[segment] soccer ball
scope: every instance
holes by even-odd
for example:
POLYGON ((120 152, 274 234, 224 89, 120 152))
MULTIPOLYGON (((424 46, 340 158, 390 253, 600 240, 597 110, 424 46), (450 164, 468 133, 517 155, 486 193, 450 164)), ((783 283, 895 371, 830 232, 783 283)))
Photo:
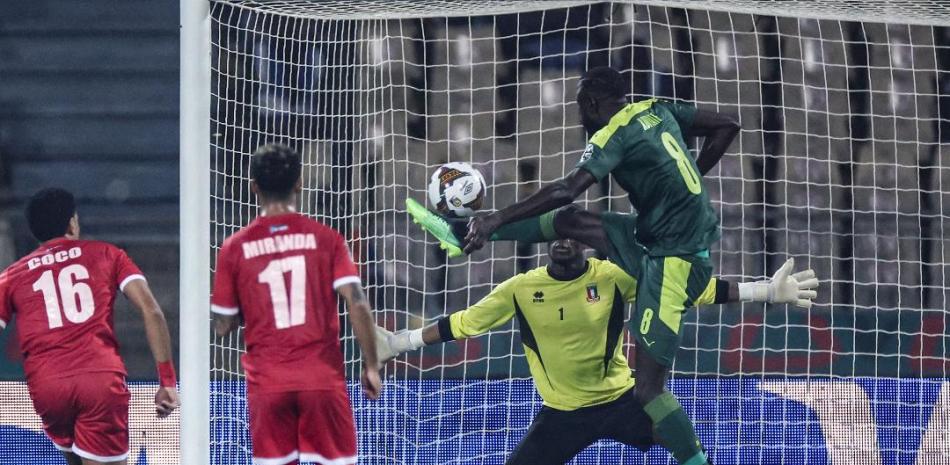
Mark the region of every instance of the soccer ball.
POLYGON ((479 171, 467 163, 459 162, 450 162, 442 165, 432 173, 428 188, 429 203, 442 215, 454 217, 468 217, 474 215, 475 211, 481 208, 485 197, 486 185, 483 177, 479 171))

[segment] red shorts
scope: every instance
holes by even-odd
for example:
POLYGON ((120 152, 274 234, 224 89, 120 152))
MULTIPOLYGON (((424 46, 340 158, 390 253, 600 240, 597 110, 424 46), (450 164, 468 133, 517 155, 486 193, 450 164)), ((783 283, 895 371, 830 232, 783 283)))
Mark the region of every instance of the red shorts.
POLYGON ((29 382, 29 391, 35 410, 42 420, 44 430, 58 450, 72 452, 81 457, 102 462, 120 461, 126 458, 129 451, 128 417, 130 394, 125 383, 124 374, 103 372, 29 382))
POLYGON ((275 393, 255 393, 251 387, 248 393, 248 400, 254 465, 284 465, 295 461, 312 462, 323 465, 344 465, 355 464, 357 460, 356 434, 353 416, 348 396, 344 389, 275 393))

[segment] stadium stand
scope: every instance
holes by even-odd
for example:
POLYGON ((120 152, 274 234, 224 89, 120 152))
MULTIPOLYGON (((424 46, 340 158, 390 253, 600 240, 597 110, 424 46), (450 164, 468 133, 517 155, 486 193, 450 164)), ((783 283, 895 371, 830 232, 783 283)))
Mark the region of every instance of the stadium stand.
MULTIPOLYGON (((4 9, 0 17, 0 56, 0 151, 3 155, 3 181, 10 184, 0 188, 3 208, 2 220, 11 224, 9 228, 0 227, 0 247, 15 238, 15 253, 0 252, 3 267, 34 248, 21 215, 24 199, 42 187, 61 186, 76 192, 85 237, 106 240, 124 247, 143 269, 167 315, 174 336, 177 340, 178 264, 178 8, 154 8, 154 3, 144 0, 75 3, 68 0, 35 0, 4 9)), ((120 297, 115 325, 132 379, 154 379, 154 368, 142 333, 125 300, 120 297)), ((0 356, 0 378, 16 379, 15 366, 0 356)))

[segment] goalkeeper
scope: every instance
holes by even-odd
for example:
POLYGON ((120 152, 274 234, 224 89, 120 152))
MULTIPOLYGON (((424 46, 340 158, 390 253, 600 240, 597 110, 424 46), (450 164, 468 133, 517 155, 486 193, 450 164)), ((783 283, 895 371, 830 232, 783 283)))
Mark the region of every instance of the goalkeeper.
MULTIPOLYGON (((527 434, 506 462, 510 465, 547 465, 564 463, 598 439, 612 439, 645 451, 654 444, 651 420, 633 394, 634 380, 622 347, 626 304, 637 299, 637 280, 612 263, 594 258, 585 259, 581 244, 571 239, 559 239, 549 244, 550 264, 510 278, 498 286, 487 296, 470 308, 454 313, 423 329, 393 333, 377 327, 377 345, 381 361, 422 346, 477 336, 517 318, 522 341, 533 379, 544 405, 533 421, 527 434)), ((758 288, 749 300, 765 300, 809 306, 818 283, 811 269, 791 275, 793 260, 789 259, 769 281, 737 284, 715 278, 708 280, 695 304, 723 303, 738 300, 739 286, 758 288)))

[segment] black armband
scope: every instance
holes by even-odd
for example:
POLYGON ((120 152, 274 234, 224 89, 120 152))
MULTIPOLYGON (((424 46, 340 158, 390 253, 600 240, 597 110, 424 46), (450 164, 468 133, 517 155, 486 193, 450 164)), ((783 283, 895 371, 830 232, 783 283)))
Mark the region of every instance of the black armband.
POLYGON ((438 324, 439 335, 442 343, 456 340, 452 333, 451 328, 450 318, 447 316, 440 319, 437 324, 438 324))
POLYGON ((727 303, 729 300, 729 292, 730 282, 728 281, 716 278, 716 293, 714 303, 719 304, 727 303))

